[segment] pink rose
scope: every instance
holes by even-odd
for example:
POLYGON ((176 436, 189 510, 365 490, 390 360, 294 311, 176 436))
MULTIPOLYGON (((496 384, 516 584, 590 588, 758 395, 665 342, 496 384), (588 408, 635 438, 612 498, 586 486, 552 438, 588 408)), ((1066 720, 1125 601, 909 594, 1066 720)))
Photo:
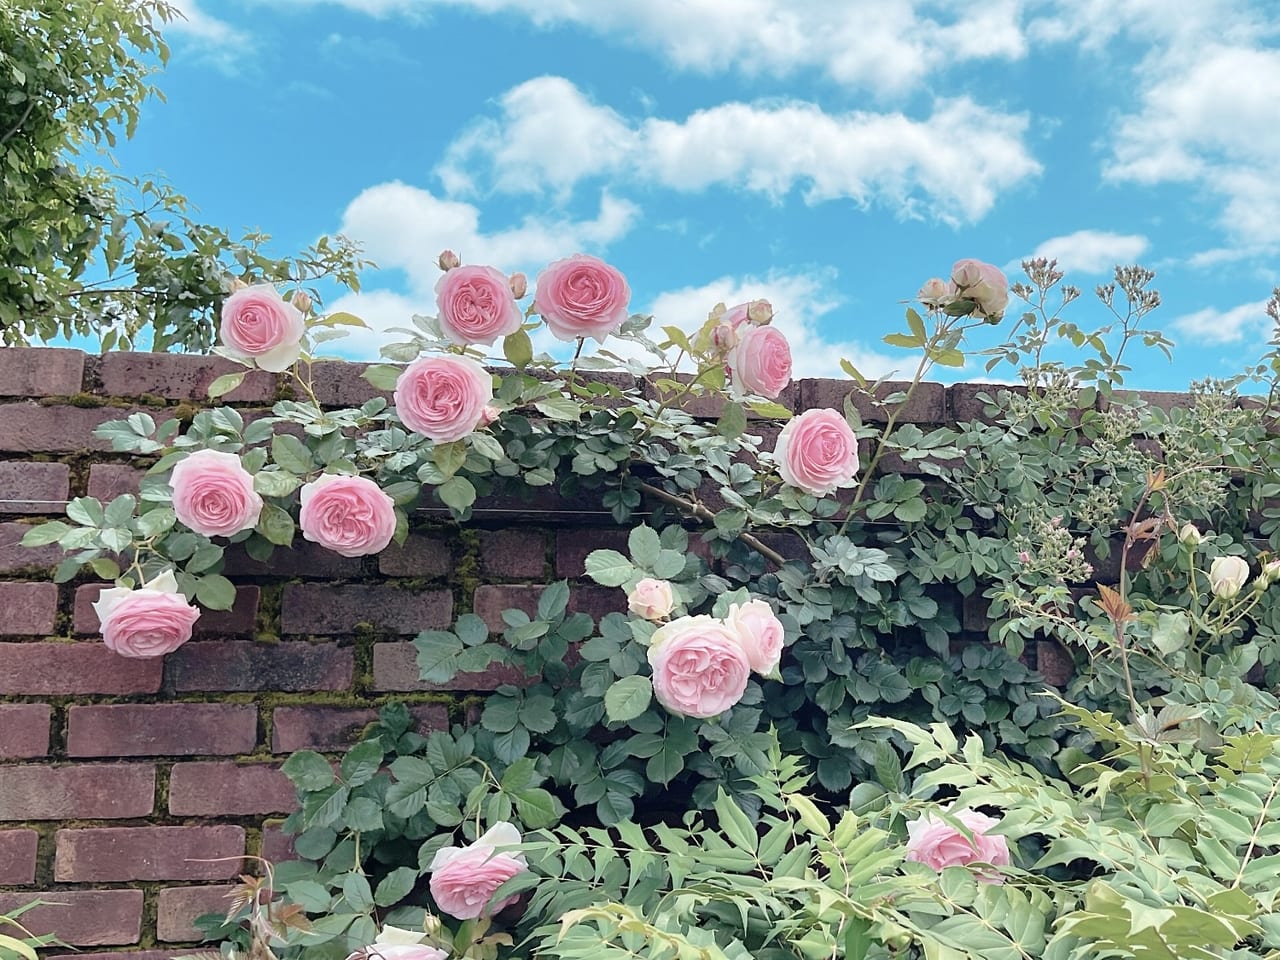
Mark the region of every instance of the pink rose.
POLYGON ((506 276, 496 269, 486 266, 466 266, 448 270, 435 284, 440 325, 447 338, 456 344, 466 345, 474 343, 493 344, 495 340, 518 330, 523 318, 506 276))
POLYGON ((735 635, 746 652, 751 669, 762 675, 775 674, 778 668, 784 640, 784 627, 768 603, 759 599, 753 599, 746 603, 731 605, 725 624, 735 635))
POLYGON ((133 658, 159 657, 172 652, 190 639, 193 626, 200 615, 199 609, 191 605, 178 590, 176 579, 171 571, 167 571, 137 589, 115 587, 103 590, 92 606, 100 621, 103 640, 108 648, 120 655, 133 658))
POLYGON ((737 345, 728 353, 727 361, 731 376, 731 392, 736 396, 754 394, 775 400, 790 382, 792 363, 790 348, 785 336, 776 327, 751 325, 741 328, 737 345))
POLYGON ((516 300, 523 299, 527 293, 528 287, 528 281, 526 275, 521 272, 517 272, 510 275, 509 280, 509 286, 512 293, 516 300))
POLYGON ((512 824, 501 820, 466 848, 444 847, 436 853, 428 869, 431 873, 429 888, 434 899, 442 911, 460 920, 469 920, 496 913, 517 900, 516 895, 486 907, 493 894, 502 883, 528 869, 523 854, 498 852, 498 848, 514 846, 522 842, 521 835, 512 824))
POLYGON ((440 443, 456 441, 473 432, 481 422, 485 408, 493 396, 493 379, 479 363, 469 358, 452 355, 422 357, 408 366, 399 377, 394 394, 394 404, 400 420, 410 429, 440 443))
POLYGON ((492 405, 485 405, 482 409, 480 419, 477 425, 478 428, 483 428, 488 426, 497 421, 501 414, 501 410, 497 407, 492 405))
POLYGON ((628 609, 633 613, 646 619, 654 621, 665 619, 671 612, 674 606, 674 596, 672 586, 668 581, 651 578, 645 578, 638 581, 628 596, 628 609))
POLYGON ((240 289, 228 296, 222 305, 220 333, 222 341, 228 352, 243 359, 253 359, 259 368, 273 372, 280 372, 289 368, 300 356, 304 324, 303 313, 283 299, 273 286, 261 284, 240 289))
MULTIPOLYGON (((924 864, 938 871, 950 866, 967 866, 973 863, 983 863, 995 866, 1008 866, 1011 861, 1006 839, 998 835, 987 836, 987 832, 999 824, 998 820, 972 810, 963 810, 950 815, 965 826, 973 836, 972 841, 959 830, 935 814, 927 814, 907 825, 908 835, 906 859, 924 864)), ((979 871, 976 878, 987 883, 1002 883, 998 874, 979 871)))
POLYGON ((264 501, 253 489, 253 477, 243 466, 238 455, 210 450, 200 450, 180 461, 173 469, 170 482, 173 492, 173 507, 178 520, 197 533, 207 536, 230 536, 257 525, 264 501))
POLYGON ((539 274, 536 283, 534 310, 542 316, 553 336, 564 341, 591 337, 602 343, 606 336, 617 331, 626 319, 630 290, 625 278, 617 269, 595 257, 578 253, 570 258, 553 262, 539 274))
POLYGON ((750 671, 747 653, 737 638, 723 622, 704 615, 681 617, 654 632, 648 651, 648 658, 652 668, 654 695, 665 708, 675 714, 697 718, 711 718, 734 706, 744 695, 750 671))
POLYGON ((937 278, 933 278, 926 281, 917 294, 917 299, 923 303, 932 306, 938 306, 951 299, 954 295, 954 289, 947 282, 937 278))
POLYGON ((859 463, 856 437, 846 421, 837 411, 829 409, 813 409, 792 418, 783 428, 776 443, 774 453, 783 481, 816 496, 824 496, 840 488, 855 484, 859 463))
POLYGON ((959 296, 976 302, 976 315, 996 319, 1002 315, 1009 301, 1008 281, 1002 271, 993 265, 973 259, 962 259, 953 265, 951 279, 959 296))
POLYGON ((396 528, 394 501, 373 481, 365 477, 325 474, 302 487, 300 492, 301 504, 299 523, 305 538, 343 556, 356 557, 377 553, 386 548, 393 536, 396 528))
POLYGON ((445 950, 422 943, 428 934, 397 928, 390 925, 385 925, 372 944, 354 952, 348 956, 347 960, 447 960, 448 954, 445 950))

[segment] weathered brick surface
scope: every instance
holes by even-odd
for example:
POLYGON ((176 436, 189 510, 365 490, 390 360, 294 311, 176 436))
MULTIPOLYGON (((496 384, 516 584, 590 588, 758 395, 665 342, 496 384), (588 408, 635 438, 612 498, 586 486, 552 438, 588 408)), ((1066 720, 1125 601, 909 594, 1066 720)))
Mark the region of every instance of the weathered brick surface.
POLYGON ((590 553, 598 549, 612 549, 627 554, 628 530, 603 528, 569 528, 557 530, 555 546, 555 576, 562 578, 577 578, 585 575, 585 560, 590 553))
POLYGON ((0 573, 12 573, 24 570, 45 570, 54 567, 64 556, 60 547, 54 544, 38 547, 23 547, 21 542, 26 533, 31 529, 30 525, 12 522, 0 523, 0 573))
POLYGON ((86 355, 82 351, 62 348, 24 347, 5 347, 0 350, 0 395, 21 397, 68 396, 81 393, 86 355))
POLYGON ((39 837, 35 830, 27 829, 0 830, 0 886, 16 886, 33 884, 35 877, 39 837))
POLYGON ((0 634, 12 636, 19 635, 48 635, 53 632, 57 613, 58 592, 55 584, 31 582, 2 582, 0 586, 0 611, 4 612, 0 620, 0 634))
POLYGON ((56 852, 54 864, 54 879, 59 882, 104 882, 142 880, 207 880, 232 878, 240 874, 245 847, 245 832, 242 827, 229 825, 201 826, 115 827, 59 830, 56 834, 56 852))
POLYGON ((97 763, 55 767, 34 764, 5 766, 0 781, 0 820, 118 819, 148 816, 154 809, 155 769, 151 764, 114 763, 97 763))
POLYGON ((169 813, 181 816, 225 816, 267 813, 288 813, 296 807, 296 794, 292 784, 276 765, 259 763, 239 764, 229 761, 176 762, 171 771, 169 798, 169 813))
POLYGON ((315 364, 312 369, 314 390, 318 401, 325 406, 358 406, 375 396, 380 396, 390 402, 393 395, 389 392, 376 390, 363 376, 364 371, 372 364, 345 362, 324 361, 315 364))
MULTIPOLYGON (((250 636, 254 635, 260 592, 260 588, 255 585, 242 585, 237 588, 235 602, 232 609, 223 611, 203 609, 193 629, 194 636, 222 636, 235 637, 250 636)), ((81 635, 97 635, 100 630, 100 622, 92 605, 98 598, 102 590, 108 588, 110 584, 88 584, 76 588, 73 612, 73 631, 81 635)))
POLYGON ((267 562, 252 560, 238 545, 229 546, 225 554, 225 574, 232 577, 244 576, 315 579, 339 579, 360 576, 365 570, 365 561, 360 558, 346 558, 297 536, 292 547, 275 549, 267 562))
POLYGON ((410 642, 375 643, 373 650, 373 688, 379 691, 434 691, 448 689, 463 691, 487 691, 505 684, 529 683, 529 679, 510 667, 495 664, 481 673, 458 675, 451 684, 434 684, 421 681, 416 656, 416 647, 410 642))
MULTIPOLYGON (((143 891, 130 889, 94 890, 69 890, 63 889, 34 892, 0 893, 0 912, 7 912, 38 898, 48 902, 23 914, 22 923, 34 935, 54 934, 63 942, 73 946, 97 946, 126 945, 139 942, 143 907, 143 891)), ((76 954, 76 960, 84 960, 85 954, 76 954)), ((98 956, 122 956, 116 954, 98 956)))
POLYGON ((32 402, 18 402, 0 405, 0 451, 25 453, 44 452, 109 451, 110 442, 94 436, 93 429, 108 421, 125 419, 135 410, 129 408, 115 407, 81 407, 65 405, 44 405, 32 402))
POLYGON ((80 952, 72 954, 63 953, 49 955, 47 960, 173 960, 207 952, 207 948, 193 947, 167 950, 138 950, 91 953, 80 952))
POLYGON ((452 554, 449 546, 441 537, 423 534, 410 534, 403 547, 393 543, 378 556, 378 566, 381 573, 390 576, 422 578, 437 578, 445 576, 452 567, 452 554))
POLYGON ((1039 673, 1043 676, 1046 683, 1060 687, 1065 686, 1071 679, 1075 671, 1075 665, 1070 653, 1057 641, 1049 640, 1038 640, 1035 645, 1036 667, 1039 673))
POLYGON ((233 755, 253 752, 257 741, 257 708, 246 704, 190 703, 167 703, 163 704, 127 704, 72 706, 68 709, 67 755, 73 757, 114 757, 193 755, 233 755))
POLYGON ((211 691, 231 692, 265 690, 292 692, 348 689, 354 676, 354 657, 351 648, 340 648, 336 643, 228 641, 189 642, 164 659, 165 684, 176 692, 211 691))
POLYGON ((49 704, 37 703, 22 703, 18 704, 0 704, 0 759, 27 759, 46 756, 49 752, 50 728, 52 709, 49 704))
POLYGON ((208 913, 225 914, 229 905, 228 895, 235 889, 233 885, 167 887, 160 890, 157 897, 157 939, 163 942, 199 941, 202 935, 193 924, 195 918, 208 913))
POLYGON ((208 400, 208 386, 218 377, 228 373, 245 372, 246 376, 239 387, 221 397, 218 402, 268 402, 276 395, 276 376, 261 370, 246 371, 245 367, 220 357, 202 357, 194 364, 191 357, 175 354, 121 351, 104 355, 99 362, 98 373, 104 395, 118 397, 133 397, 145 394, 173 399, 208 400))
POLYGON ((260 855, 273 864, 297 859, 297 855, 294 849, 294 835, 285 833, 282 827, 284 820, 268 820, 263 822, 260 855))
MULTIPOLYGON (((506 585, 484 584, 475 589, 472 610, 484 620, 492 632, 501 633, 506 629, 501 614, 506 608, 519 609, 532 616, 536 611, 538 600, 545 587, 540 585, 506 585)), ((597 586, 579 586, 571 590, 568 608, 569 612, 585 612, 597 620, 608 613, 626 610, 626 594, 619 588, 609 588, 597 586)))
POLYGON ((63 511, 59 503, 68 499, 70 475, 70 468, 67 464, 15 461, 0 462, 0 513, 45 514, 59 514, 63 511))
POLYGON ((829 408, 843 412, 846 397, 852 397, 853 403, 864 421, 882 423, 896 410, 898 423, 940 424, 946 420, 946 387, 937 383, 921 383, 904 406, 889 407, 881 402, 891 395, 905 391, 910 385, 909 381, 890 381, 882 384, 873 396, 858 388, 852 380, 822 379, 807 379, 799 382, 799 410, 829 408))
MULTIPOLYGON (((377 718, 377 709, 319 706, 278 707, 273 711, 272 732, 272 752, 277 753, 289 753, 299 750, 337 751, 346 749, 358 739, 362 730, 377 718)), ((445 729, 448 725, 448 712, 443 704, 419 704, 410 708, 417 731, 424 734, 432 730, 445 729)))
POLYGON ((513 528, 508 530, 482 531, 480 535, 481 569, 486 576, 508 579, 545 577, 546 563, 547 538, 544 530, 513 528))
POLYGON ((387 584, 308 584, 287 584, 284 594, 281 618, 281 631, 285 634, 352 634, 357 624, 368 624, 375 630, 395 634, 415 634, 425 629, 447 626, 452 622, 452 596, 445 589, 410 590, 387 584))
POLYGON ((140 482, 146 471, 135 467, 121 464, 92 464, 90 468, 86 495, 106 503, 123 494, 138 495, 140 482))
POLYGON ((162 662, 159 658, 139 659, 119 656, 97 641, 70 643, 55 642, 0 643, 0 694, 67 695, 92 693, 109 694, 155 693, 161 686, 162 662))

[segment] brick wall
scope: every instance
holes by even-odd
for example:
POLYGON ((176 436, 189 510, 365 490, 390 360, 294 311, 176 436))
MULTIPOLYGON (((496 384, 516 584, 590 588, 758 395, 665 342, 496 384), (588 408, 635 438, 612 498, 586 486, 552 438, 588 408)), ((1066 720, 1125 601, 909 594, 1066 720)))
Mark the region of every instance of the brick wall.
MULTIPOLYGON (((476 523, 463 532, 425 510, 405 546, 371 558, 347 559, 300 542, 295 550, 278 550, 267 566, 230 551, 226 571, 239 587, 234 610, 202 615, 193 641, 161 661, 118 658, 97 640, 92 603, 102 585, 86 582, 56 585, 48 580, 58 549, 19 547, 26 523, 42 515, 58 515, 66 498, 85 494, 105 500, 136 487, 139 469, 91 434, 97 424, 143 409, 161 420, 202 400, 208 383, 231 366, 206 358, 120 353, 98 358, 60 348, 0 349, 0 658, 0 911, 39 897, 59 902, 26 915, 33 929, 54 931, 91 960, 100 952, 160 960, 192 943, 192 917, 224 907, 223 898, 246 854, 278 859, 289 855, 278 821, 292 808, 294 793, 278 766, 294 749, 342 750, 389 698, 407 701, 424 732, 463 717, 469 699, 505 681, 498 671, 461 678, 450 690, 419 682, 411 636, 473 610, 495 626, 505 606, 531 606, 542 583, 581 576, 588 551, 626 542, 598 505, 544 498, 531 506, 493 500, 479 506, 476 523)), ((936 423, 982 416, 975 385, 927 385, 914 397, 905 421, 936 423)), ((374 393, 353 364, 318 364, 316 386, 324 403, 359 403, 374 393)), ((845 382, 812 380, 795 384, 783 399, 796 409, 841 405, 845 382)), ((286 389, 283 378, 255 372, 227 399, 247 409, 265 408, 286 389)), ((598 615, 620 606, 621 592, 582 583, 572 592, 575 607, 598 615)), ((986 631, 981 608, 966 610, 966 628, 986 631)), ((1041 668, 1061 669, 1043 649, 1041 668)))

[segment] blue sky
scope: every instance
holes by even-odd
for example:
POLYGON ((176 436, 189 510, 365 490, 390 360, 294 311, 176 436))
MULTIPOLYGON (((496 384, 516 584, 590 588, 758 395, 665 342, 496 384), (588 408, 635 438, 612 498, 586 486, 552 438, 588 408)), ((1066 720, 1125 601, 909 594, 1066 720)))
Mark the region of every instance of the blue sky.
MULTIPOLYGON (((148 104, 136 137, 117 152, 127 173, 163 171, 210 222, 270 232, 280 254, 334 231, 358 238, 382 269, 368 276, 365 294, 336 302, 382 329, 434 310, 435 256, 447 246, 469 261, 534 274, 550 260, 585 250, 622 268, 633 289, 632 307, 666 322, 695 326, 717 302, 769 297, 794 345, 798 375, 834 375, 843 355, 870 373, 909 369, 910 358, 878 342, 901 325, 902 301, 963 256, 1010 267, 1029 254, 1055 255, 1086 294, 1067 315, 1087 328, 1107 318, 1090 293, 1118 261, 1155 268, 1163 303, 1151 321, 1179 344, 1172 365, 1153 351, 1136 355, 1129 386, 1178 390, 1193 378, 1228 375, 1259 355, 1271 330, 1262 306, 1280 277, 1280 28, 1271 0, 992 0, 968 4, 914 0, 179 0, 188 20, 169 29, 174 55, 160 82, 168 101, 148 104)), ((346 350, 371 357, 384 336, 360 336, 346 350)), ((979 362, 955 376, 983 379, 979 362)))

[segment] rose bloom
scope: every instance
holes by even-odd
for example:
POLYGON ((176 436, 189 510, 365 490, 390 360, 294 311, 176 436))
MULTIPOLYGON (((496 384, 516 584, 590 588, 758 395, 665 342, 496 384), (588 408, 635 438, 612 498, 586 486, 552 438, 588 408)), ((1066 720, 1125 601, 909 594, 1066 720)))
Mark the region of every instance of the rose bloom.
POLYGON ((386 924, 373 943, 349 955, 347 960, 446 960, 448 953, 442 949, 422 943, 427 934, 402 929, 386 924))
POLYGON ((721 621, 705 615, 681 617, 654 632, 648 651, 648 658, 652 668, 654 695, 665 708, 676 714, 701 719, 716 716, 736 704, 744 694, 750 671, 747 652, 732 631, 721 621))
POLYGON ((394 393, 394 404, 400 420, 410 429, 440 443, 456 441, 472 433, 482 421, 486 406, 493 397, 493 380, 481 365, 470 358, 451 355, 422 357, 409 365, 400 375, 394 393))
POLYGON ((610 334, 616 332, 626 319, 630 290, 625 278, 616 268, 595 257, 578 253, 572 257, 553 262, 540 273, 536 281, 534 309, 545 321, 553 336, 564 341, 590 337, 602 342, 610 334))
POLYGON ((637 582, 628 596, 628 608, 631 612, 648 620, 655 621, 665 619, 671 612, 674 606, 674 596, 672 586, 668 581, 651 578, 644 578, 637 582))
POLYGON ((108 648, 120 655, 133 658, 160 657, 173 651, 190 639, 193 626, 200 615, 199 609, 190 604, 179 590, 173 571, 167 571, 137 589, 114 587, 103 590, 92 606, 100 621, 103 640, 108 648))
POLYGON ((253 489, 253 477, 243 466, 238 455, 210 450, 200 450, 180 461, 173 469, 170 482, 173 492, 173 507, 178 520, 195 532, 207 536, 230 536, 257 525, 264 501, 253 489))
POLYGON ((783 626, 767 602, 759 599, 753 599, 744 604, 732 604, 725 621, 726 625, 735 635, 746 652, 751 669, 762 675, 774 674, 778 669, 785 633, 783 626))
MULTIPOLYGON (((938 871, 950 866, 966 866, 977 862, 998 866, 1008 866, 1011 861, 1006 839, 998 835, 987 835, 987 831, 998 825, 998 820, 972 810, 963 810, 950 815, 972 832, 973 840, 935 814, 927 814, 907 825, 908 835, 906 859, 924 864, 938 871)), ((1001 884, 1001 878, 996 874, 980 871, 976 876, 981 882, 1001 884)))
POLYGON ((496 913, 517 900, 516 895, 496 903, 490 908, 486 907, 494 892, 502 883, 527 869, 525 857, 519 853, 501 853, 496 848, 518 845, 522 840, 520 832, 511 824, 501 820, 466 848, 446 847, 437 852, 428 868, 430 872, 429 889, 440 910, 460 920, 469 920, 496 913))
POLYGON ((523 318, 506 276, 496 269, 486 266, 465 266, 449 270, 440 277, 435 286, 440 325, 447 338, 460 345, 479 343, 492 345, 497 338, 513 333, 519 329, 523 318))
POLYGON ((953 265, 951 279, 961 296, 974 301, 977 305, 976 314, 989 318, 1000 318, 1009 302, 1009 287, 1007 278, 1001 270, 993 265, 973 259, 962 259, 953 265))
POLYGON ((1237 596, 1249 577, 1249 565, 1243 558, 1233 556, 1217 557, 1212 562, 1209 575, 1210 589, 1215 596, 1224 599, 1231 599, 1237 596))
POLYGON ((727 362, 731 375, 731 390, 736 397, 751 393, 775 400, 791 381, 792 360, 790 348, 785 336, 773 326, 747 326, 740 331, 737 345, 728 353, 727 362))
POLYGON ((240 289, 228 296, 222 304, 220 334, 222 342, 230 353, 244 359, 253 359, 259 368, 273 372, 280 372, 289 368, 299 357, 304 329, 304 315, 291 304, 285 301, 273 286, 262 284, 240 289))
POLYGON ((917 294, 917 299, 923 303, 932 306, 940 305, 954 296, 954 288, 945 281, 938 278, 931 278, 924 283, 917 294))
POLYGON ((790 419, 782 430, 776 443, 774 453, 783 481, 816 496, 824 496, 840 488, 855 484, 859 463, 856 437, 846 421, 836 410, 815 408, 790 419))
POLYGON ((299 523, 305 538, 345 557, 357 557, 377 553, 386 548, 394 535, 396 524, 393 500, 373 481, 365 477, 325 474, 302 487, 300 492, 301 504, 299 523))

